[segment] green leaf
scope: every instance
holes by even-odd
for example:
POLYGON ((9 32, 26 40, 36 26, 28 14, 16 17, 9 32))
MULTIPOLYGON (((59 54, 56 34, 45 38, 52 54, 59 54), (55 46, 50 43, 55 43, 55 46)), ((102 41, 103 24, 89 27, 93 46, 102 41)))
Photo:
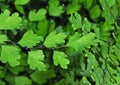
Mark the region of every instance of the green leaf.
POLYGON ((94 40, 95 36, 95 34, 94 33, 90 33, 85 35, 81 37, 80 36, 77 32, 72 36, 70 36, 69 41, 67 44, 67 46, 71 47, 77 51, 81 51, 80 52, 86 48, 90 48, 91 45, 97 45, 98 41, 99 40, 94 40))
POLYGON ((109 24, 113 24, 115 21, 112 14, 111 13, 108 7, 107 9, 102 11, 102 18, 103 16, 108 23, 109 21, 109 24))
POLYGON ((36 13, 36 10, 31 10, 29 13, 29 17, 30 21, 40 21, 46 18, 46 13, 47 13, 46 9, 43 8, 39 9, 36 13))
POLYGON ((84 0, 84 6, 88 11, 92 5, 94 0, 84 0))
POLYGON ((61 15, 64 11, 63 10, 63 6, 59 5, 59 0, 49 0, 49 6, 48 11, 49 9, 49 15, 57 17, 61 15))
POLYGON ((116 4, 116 1, 115 0, 106 0, 106 1, 100 0, 99 2, 100 2, 101 6, 103 8, 102 16, 110 23, 113 24, 116 21, 114 20, 116 17, 118 17, 118 8, 116 7, 117 5, 115 5, 116 4), (111 9, 111 7, 113 8, 111 9), (112 6, 113 6, 113 7, 112 6))
POLYGON ((98 63, 95 57, 95 55, 91 54, 93 53, 87 52, 86 55, 88 57, 87 62, 87 69, 86 69, 89 73, 90 75, 90 71, 91 73, 93 69, 96 70, 95 68, 99 67, 98 66, 98 63))
POLYGON ((114 0, 104 0, 106 1, 102 0, 99 0, 100 3, 103 9, 106 9, 107 7, 111 7, 117 2, 114 0))
POLYGON ((84 75, 80 82, 80 85, 91 85, 91 84, 84 75))
POLYGON ((77 30, 77 29, 82 27, 81 21, 81 17, 80 14, 78 14, 77 12, 73 14, 72 13, 69 19, 72 24, 73 29, 76 30, 77 30))
POLYGON ((99 85, 103 84, 103 76, 104 74, 102 69, 98 67, 99 68, 96 68, 91 76, 92 78, 96 83, 95 85, 99 85))
POLYGON ((31 48, 36 45, 41 41, 44 39, 40 36, 38 36, 35 34, 34 33, 32 30, 28 30, 23 36, 21 40, 18 42, 21 46, 31 48))
POLYGON ((82 29, 84 32, 85 33, 90 32, 92 27, 92 23, 89 22, 87 18, 84 18, 84 23, 82 27, 82 29))
POLYGON ((67 69, 67 65, 71 62, 67 59, 67 55, 65 53, 57 51, 54 51, 53 58, 55 66, 56 64, 56 67, 59 63, 61 67, 65 69, 67 69))
POLYGON ((0 16, 0 30, 13 30, 20 26, 21 26, 21 20, 22 22, 21 16, 20 18, 18 13, 15 13, 10 16, 10 11, 6 10, 5 9, 4 13, 1 13, 0 16))
POLYGON ((0 85, 6 85, 4 81, 2 80, 0 80, 0 85))
POLYGON ((62 79, 58 81, 53 85, 68 85, 66 79, 62 79))
POLYGON ((117 5, 114 5, 111 10, 111 11, 113 15, 115 20, 119 17, 119 10, 117 5))
POLYGON ((56 77, 56 75, 54 71, 54 70, 51 69, 46 71, 40 71, 42 72, 37 71, 33 72, 30 76, 32 80, 41 85, 42 84, 46 82, 48 78, 49 79, 56 77))
POLYGON ((117 65, 118 67, 119 63, 120 57, 119 58, 120 52, 120 48, 119 48, 116 46, 112 46, 110 50, 110 57, 111 61, 115 64, 113 65, 117 65))
POLYGON ((8 40, 7 36, 5 35, 0 35, 0 43, 3 44, 4 44, 4 42, 8 40))
POLYGON ((94 24, 92 27, 94 30, 96 37, 96 38, 100 39, 100 28, 96 26, 98 25, 94 24))
POLYGON ((46 20, 39 21, 38 26, 37 34, 43 37, 45 37, 48 31, 48 27, 49 23, 48 20, 44 19, 46 20))
POLYGON ((57 45, 65 43, 65 40, 64 40, 66 37, 67 36, 63 33, 58 33, 58 34, 54 31, 50 33, 46 38, 44 42, 44 44, 45 46, 50 48, 51 47, 56 47, 57 45))
POLYGON ((24 7, 20 5, 16 5, 15 7, 17 11, 21 13, 21 14, 25 14, 24 7))
POLYGON ((109 38, 110 38, 111 34, 111 30, 112 31, 116 28, 112 25, 108 23, 110 22, 108 21, 105 22, 100 25, 100 37, 105 40, 109 38))
POLYGON ((32 81, 26 77, 24 76, 18 76, 16 77, 15 78, 15 85, 32 85, 32 81))
POLYGON ((6 81, 7 82, 12 85, 16 84, 15 83, 15 75, 11 74, 7 74, 5 79, 6 81))
MULTIPOLYGON (((11 67, 11 66, 7 64, 6 67, 10 72, 16 75, 25 70, 25 69, 21 64, 20 62, 20 65, 15 67, 11 67)), ((20 60, 18 61, 20 61, 23 56, 21 56, 20 60)))
POLYGON ((71 14, 77 12, 79 9, 80 11, 81 6, 82 5, 78 4, 78 0, 73 0, 72 3, 68 4, 66 10, 67 8, 67 14, 71 14))
POLYGON ((30 0, 15 0, 15 5, 23 5, 27 4, 30 0))
POLYGON ((101 9, 100 9, 99 5, 95 5, 90 9, 90 13, 89 11, 90 15, 90 17, 94 20, 96 20, 99 16, 100 18, 101 13, 101 9))
POLYGON ((0 69, 0 79, 1 79, 5 78, 6 74, 6 71, 4 69, 0 69))
POLYGON ((2 45, 2 50, 0 59, 3 63, 7 63, 7 62, 13 67, 14 67, 20 64, 21 63, 17 60, 19 60, 21 56, 19 55, 20 51, 20 49, 18 47, 14 46, 12 46, 2 45))
POLYGON ((31 69, 35 70, 38 69, 40 71, 46 71, 46 65, 43 63, 44 59, 44 55, 42 51, 43 50, 39 50, 35 51, 30 51, 28 54, 28 64, 29 64, 31 69))
POLYGON ((50 20, 49 25, 49 33, 53 31, 54 31, 56 24, 54 20, 50 20))

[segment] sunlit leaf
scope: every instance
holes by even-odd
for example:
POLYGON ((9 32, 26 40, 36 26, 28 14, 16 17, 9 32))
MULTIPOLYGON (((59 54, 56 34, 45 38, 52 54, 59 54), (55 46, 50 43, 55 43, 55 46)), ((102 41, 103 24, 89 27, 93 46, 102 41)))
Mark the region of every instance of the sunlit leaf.
POLYGON ((38 50, 36 51, 30 51, 28 54, 28 63, 30 66, 30 68, 34 70, 37 69, 40 71, 45 71, 46 69, 46 65, 43 63, 44 59, 44 55, 42 51, 43 50, 38 50))
POLYGON ((71 62, 67 59, 67 55, 62 52, 56 51, 55 50, 53 56, 54 64, 57 66, 59 63, 61 67, 65 69, 67 69, 67 65, 71 62))
POLYGON ((21 46, 30 48, 36 45, 41 41, 44 39, 40 36, 38 36, 35 34, 34 33, 32 30, 28 30, 23 36, 21 40, 18 42, 21 46))
POLYGON ((2 45, 2 50, 0 59, 3 63, 7 63, 7 62, 13 67, 14 67, 20 64, 19 60, 21 56, 20 56, 19 52, 20 54, 20 49, 18 47, 14 46, 2 45))

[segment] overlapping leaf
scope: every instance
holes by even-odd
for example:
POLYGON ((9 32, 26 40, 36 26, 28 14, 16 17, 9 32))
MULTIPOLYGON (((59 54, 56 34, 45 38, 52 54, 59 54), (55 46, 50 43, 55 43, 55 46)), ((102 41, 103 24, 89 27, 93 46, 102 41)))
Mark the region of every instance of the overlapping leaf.
POLYGON ((89 10, 92 5, 94 1, 95 0, 85 0, 84 3, 85 8, 88 10, 89 10))
POLYGON ((63 5, 62 7, 59 3, 59 0, 49 0, 49 14, 52 16, 56 16, 57 17, 61 15, 64 11, 63 10, 63 5))
POLYGON ((38 70, 35 71, 30 75, 31 79, 41 85, 42 84, 46 82, 47 80, 48 79, 56 77, 56 75, 53 69, 49 69, 51 70, 43 71, 36 71, 38 70))
POLYGON ((81 51, 85 49, 86 48, 90 48, 91 45, 96 45, 98 42, 98 40, 93 39, 95 38, 95 34, 94 33, 90 33, 85 35, 81 37, 80 36, 77 32, 72 36, 71 36, 68 43, 67 42, 67 46, 71 47, 77 51, 81 51))
POLYGON ((35 34, 34 33, 32 30, 28 30, 23 36, 21 40, 18 42, 21 46, 31 48, 36 45, 41 41, 43 40, 41 36, 38 36, 35 34))
POLYGON ((85 76, 84 75, 80 82, 80 85, 91 85, 91 84, 85 76))
POLYGON ((67 36, 63 33, 58 33, 58 34, 54 31, 50 33, 46 38, 44 42, 44 45, 47 47, 56 47, 57 45, 65 43, 65 40, 64 40, 66 37, 67 36))
POLYGON ((76 30, 77 30, 77 29, 82 27, 81 21, 81 17, 79 13, 78 15, 77 11, 76 13, 72 14, 69 19, 72 24, 73 29, 76 30))
POLYGON ((22 76, 18 76, 16 77, 15 78, 15 85, 32 85, 32 81, 29 79, 27 78, 29 77, 22 76))
POLYGON ((44 55, 42 51, 43 50, 38 50, 36 51, 30 51, 28 54, 28 64, 29 64, 31 69, 35 70, 38 69, 40 71, 45 71, 46 69, 46 65, 43 63, 44 59, 44 55))
POLYGON ((46 13, 47 13, 46 9, 42 8, 40 9, 36 12, 36 10, 31 10, 29 13, 29 17, 30 21, 38 21, 42 20, 46 18, 46 13))
POLYGON ((18 47, 14 46, 2 45, 2 50, 0 59, 3 63, 7 63, 8 62, 12 67, 16 66, 20 64, 19 59, 20 59, 20 55, 19 52, 20 54, 20 49, 18 47))
POLYGON ((65 69, 67 69, 67 65, 71 62, 67 59, 67 55, 65 53, 57 51, 54 51, 53 58, 55 66, 56 64, 56 67, 59 63, 61 67, 65 69))
POLYGON ((18 5, 23 5, 27 4, 30 0, 15 0, 15 4, 18 5))
POLYGON ((99 16, 100 18, 101 12, 101 10, 99 5, 95 5, 91 8, 90 13, 90 17, 94 20, 96 20, 99 16))
POLYGON ((0 30, 13 30, 20 26, 21 26, 21 20, 22 22, 21 16, 20 18, 18 13, 15 13, 10 16, 10 11, 9 10, 5 10, 3 14, 2 12, 0 15, 0 30))
POLYGON ((96 83, 96 85, 100 85, 103 84, 104 80, 103 81, 103 76, 101 75, 105 75, 104 74, 102 69, 98 67, 99 68, 96 68, 91 76, 92 78, 96 83))
POLYGON ((73 0, 72 3, 68 4, 67 9, 67 14, 71 14, 76 12, 76 11, 80 10, 81 5, 78 4, 78 0, 73 0))
POLYGON ((6 35, 0 35, 0 44, 2 44, 6 41, 8 40, 6 35))

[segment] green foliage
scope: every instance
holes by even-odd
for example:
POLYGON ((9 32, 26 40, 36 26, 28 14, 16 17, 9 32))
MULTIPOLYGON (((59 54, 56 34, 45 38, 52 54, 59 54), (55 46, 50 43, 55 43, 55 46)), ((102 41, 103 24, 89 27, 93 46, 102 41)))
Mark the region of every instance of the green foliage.
POLYGON ((66 37, 67 36, 63 33, 57 33, 54 31, 50 33, 46 38, 44 42, 44 44, 45 46, 50 48, 51 47, 56 47, 58 45, 66 43, 65 42, 65 40, 64 40, 66 37))
POLYGON ((0 22, 1 20, 0 25, 0 30, 13 30, 20 26, 21 24, 21 20, 22 22, 21 16, 20 18, 18 13, 15 13, 10 16, 10 11, 6 10, 5 9, 4 13, 1 13, 0 16, 0 22))
POLYGON ((67 14, 71 14, 76 12, 77 11, 81 8, 81 5, 79 5, 78 0, 73 0, 72 3, 68 4, 67 9, 67 14))
POLYGON ((64 12, 63 10, 63 6, 59 5, 60 4, 59 0, 49 0, 49 9, 48 7, 49 11, 49 14, 52 16, 58 17, 59 16, 64 12))
POLYGON ((40 9, 36 12, 35 10, 31 10, 29 13, 29 17, 30 21, 38 21, 42 20, 46 18, 45 13, 46 15, 46 9, 42 8, 43 9, 40 9))
POLYGON ((6 35, 0 35, 0 43, 2 43, 2 44, 6 41, 8 40, 6 35))
POLYGON ((99 40, 94 40, 95 36, 95 34, 94 33, 90 33, 86 35, 82 36, 84 37, 79 37, 81 36, 77 33, 74 34, 74 35, 70 37, 69 42, 68 41, 67 46, 71 47, 77 51, 81 51, 80 52, 86 48, 90 48, 91 45, 96 45, 98 41, 99 40), (74 41, 74 42, 73 43, 73 41, 74 41), (79 47, 79 48, 78 49, 78 47, 79 47))
POLYGON ((91 7, 94 1, 95 0, 84 0, 84 5, 87 10, 89 10, 91 7))
POLYGON ((33 72, 30 76, 31 77, 33 81, 37 82, 38 84, 42 84, 46 82, 47 80, 48 79, 56 77, 56 75, 54 71, 55 70, 49 70, 45 71, 40 71, 42 72, 37 71, 33 72))
POLYGON ((56 67, 59 63, 61 67, 67 69, 67 65, 71 62, 67 59, 67 55, 66 55, 62 52, 54 51, 53 58, 55 66, 56 64, 56 67), (61 62, 61 60, 62 60, 62 61, 61 62))
POLYGON ((31 48, 41 41, 44 39, 40 36, 38 36, 35 34, 34 33, 32 30, 28 30, 23 36, 21 40, 18 42, 21 46, 31 48))
POLYGON ((37 69, 40 71, 45 71, 46 69, 46 65, 42 62, 44 59, 44 55, 42 51, 40 50, 36 50, 38 51, 30 51, 28 54, 28 63, 30 66, 30 68, 34 70, 37 69))
POLYGON ((14 46, 12 46, 2 45, 2 50, 0 59, 3 63, 7 63, 8 62, 11 66, 15 67, 13 66, 16 66, 20 64, 18 60, 19 60, 21 56, 19 55, 20 49, 18 47, 14 46))
POLYGON ((83 77, 80 82, 80 85, 91 85, 89 81, 88 81, 86 77, 83 77))
POLYGON ((48 20, 44 19, 46 20, 39 21, 38 25, 37 28, 38 26, 37 34, 43 37, 45 37, 47 35, 48 29, 48 24, 49 24, 48 20))
POLYGON ((75 30, 82 27, 81 22, 81 17, 77 12, 73 14, 72 14, 70 18, 70 21, 72 24, 73 29, 75 30))
POLYGON ((90 17, 94 20, 95 20, 99 17, 101 13, 101 9, 100 9, 99 5, 93 5, 95 6, 91 8, 90 11, 90 17))
POLYGON ((120 13, 119 8, 120 10, 120 0, 0 0, 0 85, 120 85, 120 26, 119 21, 120 13))
POLYGON ((17 76, 15 79, 15 85, 31 85, 32 84, 31 80, 24 76, 17 76))
POLYGON ((23 5, 27 4, 30 0, 15 0, 15 4, 18 5, 23 5))

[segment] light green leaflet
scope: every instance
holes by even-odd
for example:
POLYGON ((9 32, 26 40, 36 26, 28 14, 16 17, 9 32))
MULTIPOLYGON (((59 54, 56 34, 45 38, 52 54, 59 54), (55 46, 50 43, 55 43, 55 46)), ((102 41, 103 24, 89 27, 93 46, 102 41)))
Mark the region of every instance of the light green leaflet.
POLYGON ((27 4, 30 0, 15 0, 15 5, 23 5, 27 4))
POLYGON ((84 75, 80 82, 80 85, 91 85, 91 84, 85 76, 84 75))
POLYGON ((101 10, 99 5, 94 5, 90 10, 90 17, 94 20, 96 20, 99 16, 100 18, 101 12, 101 10))
POLYGON ((8 40, 6 35, 0 35, 0 44, 2 44, 6 41, 8 40))
POLYGON ((3 63, 7 63, 8 62, 12 67, 16 66, 20 64, 20 62, 18 61, 20 58, 21 57, 19 53, 20 53, 20 49, 18 47, 14 46, 12 46, 2 45, 2 50, 0 59, 3 63))
POLYGON ((24 76, 18 76, 16 77, 15 78, 15 85, 32 85, 32 82, 28 77, 24 76))
POLYGON ((35 51, 30 51, 28 54, 28 64, 29 64, 31 69, 35 70, 38 69, 40 71, 46 71, 46 65, 43 63, 44 59, 44 55, 42 51, 43 50, 39 50, 35 51))
MULTIPOLYGON (((43 37, 45 37, 48 32, 49 22, 47 19, 45 19, 41 21, 40 20, 37 26, 38 27, 37 34, 43 37)), ((50 28, 49 27, 49 29, 50 29, 50 28)))
POLYGON ((29 17, 30 21, 38 21, 42 20, 46 18, 46 13, 47 13, 46 9, 42 8, 40 9, 36 12, 36 10, 31 10, 29 13, 29 17))
POLYGON ((114 0, 104 0, 106 1, 102 0, 99 0, 100 3, 103 9, 106 9, 108 4, 109 7, 113 7, 111 6, 115 5, 116 1, 114 0))
POLYGON ((71 23, 74 30, 78 30, 77 29, 82 27, 81 20, 81 18, 80 13, 79 15, 76 11, 73 15, 72 13, 69 19, 70 20, 70 24, 71 23))
POLYGON ((71 36, 68 43, 67 42, 67 46, 71 47, 77 51, 81 51, 80 52, 86 48, 90 48, 91 45, 96 45, 98 42, 98 40, 94 40, 95 36, 95 34, 94 33, 90 33, 85 35, 81 37, 79 36, 81 35, 76 32, 73 36, 71 36))
MULTIPOLYGON (((96 68, 91 76, 92 78, 96 83, 95 85, 99 85, 103 84, 103 79, 104 79, 102 75, 104 75, 103 70, 99 67, 97 68, 96 68)), ((107 85, 108 85, 108 84, 107 83, 107 85)))
POLYGON ((67 55, 63 52, 55 51, 54 52, 53 56, 54 64, 57 66, 59 63, 61 67, 65 69, 67 69, 67 65, 71 62, 67 59, 67 55))
POLYGON ((35 34, 34 33, 32 30, 28 30, 23 36, 21 40, 18 42, 21 46, 31 48, 36 45, 41 41, 44 39, 40 36, 38 36, 35 34))
POLYGON ((13 30, 20 26, 21 26, 21 20, 22 22, 21 16, 20 18, 18 13, 15 13, 10 16, 10 11, 9 10, 5 10, 3 14, 2 12, 0 15, 0 30, 13 30))
POLYGON ((88 10, 89 10, 92 5, 94 1, 95 0, 84 0, 84 4, 83 2, 85 8, 88 10))
POLYGON ((65 40, 64 40, 66 37, 67 36, 63 33, 57 33, 54 31, 50 33, 46 38, 44 42, 44 45, 47 47, 56 47, 57 45, 65 43, 65 40))
POLYGON ((81 6, 78 2, 78 0, 73 0, 72 3, 68 4, 66 10, 67 8, 67 14, 71 14, 76 12, 76 11, 80 10, 81 6))
POLYGON ((49 0, 49 14, 52 16, 56 16, 56 17, 61 15, 64 11, 63 10, 63 6, 59 5, 59 0, 49 0))

